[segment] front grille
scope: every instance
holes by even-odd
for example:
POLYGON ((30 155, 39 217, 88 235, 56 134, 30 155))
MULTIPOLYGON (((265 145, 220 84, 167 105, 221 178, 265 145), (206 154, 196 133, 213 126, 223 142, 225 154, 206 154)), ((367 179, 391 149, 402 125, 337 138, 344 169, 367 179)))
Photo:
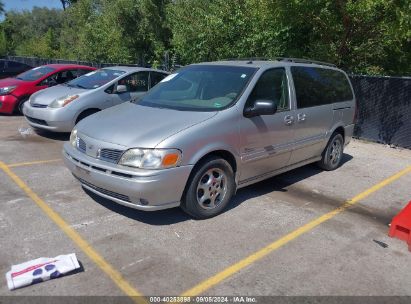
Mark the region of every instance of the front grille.
POLYGON ((80 182, 81 183, 101 193, 117 199, 127 202, 131 203, 131 201, 129 197, 125 195, 121 194, 108 190, 101 188, 90 183, 74 175, 80 182))
POLYGON ((34 118, 27 116, 26 117, 30 122, 41 125, 48 126, 47 122, 44 120, 42 120, 34 118))
POLYGON ((114 163, 118 163, 119 159, 120 161, 121 156, 123 153, 123 151, 119 150, 105 149, 101 149, 99 152, 98 157, 99 159, 110 162, 114 163))
POLYGON ((84 140, 79 137, 77 137, 77 148, 81 151, 85 153, 86 151, 86 144, 84 140))
POLYGON ((38 104, 31 104, 32 107, 37 108, 47 108, 48 105, 38 104))

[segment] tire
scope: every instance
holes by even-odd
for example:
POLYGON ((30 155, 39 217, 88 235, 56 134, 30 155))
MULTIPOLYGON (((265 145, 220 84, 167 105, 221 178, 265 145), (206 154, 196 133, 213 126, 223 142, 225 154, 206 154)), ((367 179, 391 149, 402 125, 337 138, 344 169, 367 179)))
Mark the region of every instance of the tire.
POLYGON ((15 109, 15 111, 18 115, 19 114, 23 115, 23 107, 24 103, 28 101, 29 99, 27 98, 23 98, 25 99, 20 100, 15 109))
POLYGON ((83 119, 95 113, 99 112, 99 110, 95 110, 89 109, 91 110, 86 110, 81 113, 80 114, 77 118, 75 122, 75 124, 76 124, 82 120, 83 119))
POLYGON ((333 133, 322 155, 322 160, 317 163, 319 167, 325 170, 330 171, 337 169, 341 164, 342 159, 343 155, 344 143, 343 136, 339 133, 333 133))
POLYGON ((222 212, 231 200, 235 190, 234 173, 232 168, 226 160, 216 157, 210 157, 205 159, 195 166, 192 176, 188 180, 185 193, 183 195, 181 208, 192 217, 198 219, 204 219, 213 217, 222 212))

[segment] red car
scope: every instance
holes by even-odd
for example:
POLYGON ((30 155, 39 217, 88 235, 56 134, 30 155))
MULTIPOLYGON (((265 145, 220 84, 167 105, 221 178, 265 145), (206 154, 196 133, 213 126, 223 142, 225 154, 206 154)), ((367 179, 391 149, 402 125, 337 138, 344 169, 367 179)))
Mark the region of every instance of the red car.
POLYGON ((22 106, 30 97, 34 93, 38 91, 58 84, 64 83, 80 76, 96 69, 92 67, 72 64, 51 64, 37 67, 22 73, 13 78, 8 78, 0 80, 0 113, 9 113, 18 112, 22 113, 22 106))

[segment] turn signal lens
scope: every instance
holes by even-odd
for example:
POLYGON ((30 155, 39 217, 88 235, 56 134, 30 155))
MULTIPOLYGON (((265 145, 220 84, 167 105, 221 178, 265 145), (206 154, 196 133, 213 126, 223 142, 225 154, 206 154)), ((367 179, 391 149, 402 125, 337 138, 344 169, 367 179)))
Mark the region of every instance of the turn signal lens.
POLYGON ((165 155, 162 161, 162 166, 164 167, 168 167, 175 166, 177 163, 179 159, 179 154, 175 153, 171 154, 169 154, 165 155))

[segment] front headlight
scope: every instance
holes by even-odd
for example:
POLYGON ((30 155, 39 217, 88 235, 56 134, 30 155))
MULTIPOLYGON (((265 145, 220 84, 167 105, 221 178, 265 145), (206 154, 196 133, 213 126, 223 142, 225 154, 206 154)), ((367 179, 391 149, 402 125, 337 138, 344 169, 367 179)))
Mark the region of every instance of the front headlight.
POLYGON ((77 147, 77 129, 73 129, 70 135, 70 142, 73 147, 77 147))
POLYGON ((68 96, 64 96, 56 99, 47 107, 54 108, 60 108, 65 106, 73 101, 79 97, 79 95, 66 95, 68 96))
POLYGON ((174 149, 130 149, 125 152, 120 159, 119 164, 122 165, 140 168, 147 169, 162 169, 167 168, 174 167, 178 166, 181 160, 181 151, 174 149))
POLYGON ((6 87, 0 88, 0 95, 6 95, 12 92, 17 86, 10 86, 6 87))

